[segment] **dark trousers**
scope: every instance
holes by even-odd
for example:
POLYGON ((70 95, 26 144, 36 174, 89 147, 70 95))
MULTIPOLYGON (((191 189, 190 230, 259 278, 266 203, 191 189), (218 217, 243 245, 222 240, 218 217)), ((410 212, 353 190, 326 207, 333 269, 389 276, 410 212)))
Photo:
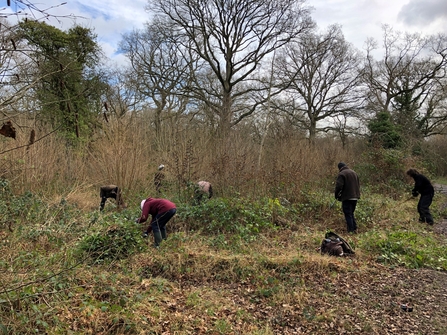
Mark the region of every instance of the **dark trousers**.
POLYGON ((151 222, 151 227, 153 231, 154 235, 159 232, 160 232, 163 239, 166 239, 167 235, 166 234, 166 225, 169 220, 174 216, 176 212, 175 208, 172 209, 166 212, 156 215, 154 218, 151 222))
POLYGON ((347 231, 350 232, 354 232, 357 230, 357 226, 354 214, 356 208, 357 202, 357 200, 344 200, 342 203, 342 208, 345 218, 347 226, 347 231))
POLYGON ((433 224, 433 219, 431 214, 429 208, 432 202, 434 194, 423 194, 425 195, 421 195, 418 203, 417 208, 419 215, 419 221, 428 223, 429 224, 433 224))
POLYGON ((108 198, 111 198, 116 199, 116 195, 111 195, 109 196, 103 195, 101 196, 100 211, 102 211, 103 210, 106 202, 108 198))

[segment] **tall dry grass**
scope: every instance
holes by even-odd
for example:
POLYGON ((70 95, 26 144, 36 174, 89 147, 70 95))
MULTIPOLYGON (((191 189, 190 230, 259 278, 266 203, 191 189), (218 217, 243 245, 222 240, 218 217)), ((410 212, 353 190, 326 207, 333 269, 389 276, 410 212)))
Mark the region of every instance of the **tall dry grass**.
POLYGON ((100 185, 115 184, 120 186, 128 198, 143 194, 156 196, 153 179, 159 165, 164 163, 167 188, 162 196, 175 197, 186 188, 188 182, 195 182, 202 179, 212 182, 216 194, 222 196, 242 195, 256 197, 268 196, 273 197, 297 198, 303 185, 325 185, 329 188, 337 172, 336 165, 340 160, 352 165, 360 158, 355 145, 344 149, 339 141, 329 138, 318 139, 316 146, 310 146, 302 134, 290 132, 280 134, 272 132, 267 134, 262 147, 258 138, 254 135, 253 124, 240 125, 225 139, 216 139, 212 129, 186 119, 169 119, 165 122, 157 138, 152 128, 150 113, 133 115, 103 123, 94 136, 81 145, 74 147, 67 144, 56 132, 50 134, 45 127, 36 128, 36 142, 27 149, 28 131, 19 129, 17 141, 1 137, 0 148, 1 158, 0 169, 4 177, 10 180, 14 188, 19 192, 29 191, 43 193, 50 197, 64 196, 70 194, 73 199, 78 198, 97 206, 100 185))

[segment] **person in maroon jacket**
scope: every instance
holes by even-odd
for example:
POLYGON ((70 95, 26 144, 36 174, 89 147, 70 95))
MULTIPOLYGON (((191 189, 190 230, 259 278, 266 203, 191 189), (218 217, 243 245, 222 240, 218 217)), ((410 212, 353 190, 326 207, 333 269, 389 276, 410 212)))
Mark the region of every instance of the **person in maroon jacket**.
POLYGON ((147 221, 150 214, 152 218, 148 227, 146 231, 143 235, 143 237, 147 237, 151 231, 153 232, 155 245, 157 247, 159 246, 162 240, 167 238, 166 231, 166 225, 169 220, 175 215, 176 211, 176 205, 172 202, 166 199, 160 198, 152 198, 151 197, 142 200, 141 204, 141 208, 142 212, 140 217, 135 221, 138 223, 143 223, 147 221))

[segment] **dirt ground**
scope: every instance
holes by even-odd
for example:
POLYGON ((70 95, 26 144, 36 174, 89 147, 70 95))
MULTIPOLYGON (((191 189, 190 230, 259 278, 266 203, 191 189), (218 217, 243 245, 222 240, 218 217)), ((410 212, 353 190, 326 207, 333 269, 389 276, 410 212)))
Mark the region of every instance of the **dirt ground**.
MULTIPOLYGON (((339 276, 330 282, 323 278, 306 278, 306 283, 311 288, 312 296, 311 300, 316 303, 301 310, 285 309, 278 311, 272 318, 272 327, 275 334, 391 334, 421 335, 447 334, 447 272, 428 269, 413 269, 385 267, 378 264, 370 268, 370 274, 342 273, 335 269, 339 276), (335 310, 331 322, 324 321, 320 323, 313 321, 329 310, 335 310), (405 306, 412 308, 405 311, 405 306)), ((432 227, 434 232, 447 235, 447 218, 443 218, 432 227)), ((447 206, 447 185, 435 185, 437 195, 445 196, 445 206, 447 206)))
MULTIPOLYGON (((330 264, 332 276, 315 276, 312 271, 304 274, 286 277, 289 282, 296 282, 296 295, 298 302, 293 299, 288 303, 275 304, 273 297, 268 297, 268 291, 264 292, 266 296, 260 295, 256 288, 247 283, 226 284, 217 282, 201 283, 185 280, 182 284, 182 290, 176 295, 172 295, 172 301, 168 301, 165 308, 173 316, 178 315, 180 319, 174 321, 183 322, 186 314, 191 319, 202 320, 204 325, 212 324, 214 320, 207 320, 207 316, 194 310, 187 304, 188 296, 185 292, 213 292, 213 296, 219 295, 221 307, 212 317, 221 320, 226 320, 233 325, 231 331, 220 333, 240 335, 247 332, 247 324, 265 323, 269 324, 270 333, 275 335, 304 334, 318 335, 322 334, 377 335, 424 335, 447 334, 447 272, 428 269, 410 269, 403 267, 391 267, 372 262, 369 268, 360 270, 362 264, 358 264, 357 270, 348 270, 339 262, 347 261, 358 262, 355 258, 351 260, 336 260, 330 264), (245 310, 245 320, 239 316, 245 310), (303 301, 298 301, 301 293, 303 301)), ((441 234, 447 234, 447 217, 433 225, 433 230, 441 234)), ((447 207, 447 186, 436 184, 437 195, 444 195, 447 207)), ((184 332, 186 334, 210 334, 206 327, 184 332)), ((162 334, 171 334, 172 326, 167 324, 163 326, 162 334)))
MULTIPOLYGON (((346 294, 355 298, 350 300, 350 306, 345 306, 345 308, 358 311, 347 319, 357 319, 357 325, 354 321, 351 334, 413 334, 418 335, 447 334, 447 272, 425 269, 412 270, 401 268, 392 269, 384 267, 383 269, 372 269, 377 275, 370 278, 376 278, 374 283, 369 282, 363 278, 348 278, 342 275, 338 284, 341 296, 346 294), (405 305, 413 307, 411 311, 402 309, 405 305)), ((443 217, 434 224, 433 231, 447 236, 447 218, 443 217)), ((447 208, 447 185, 435 184, 436 196, 445 196, 445 205, 447 208)))

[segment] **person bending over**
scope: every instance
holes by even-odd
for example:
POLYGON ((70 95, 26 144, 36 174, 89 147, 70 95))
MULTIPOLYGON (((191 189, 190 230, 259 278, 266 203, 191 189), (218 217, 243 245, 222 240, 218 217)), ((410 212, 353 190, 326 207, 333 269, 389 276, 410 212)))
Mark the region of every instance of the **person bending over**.
POLYGON ((175 215, 176 211, 176 205, 169 200, 161 198, 152 198, 151 197, 142 200, 140 205, 142 212, 140 218, 136 219, 136 223, 143 223, 147 221, 150 214, 151 218, 150 224, 143 235, 143 237, 147 237, 152 230, 154 237, 154 244, 157 248, 159 246, 162 240, 167 238, 166 225, 171 218, 175 215))
POLYGON ((100 207, 100 211, 103 211, 107 199, 111 198, 115 199, 118 207, 121 208, 126 208, 127 206, 124 201, 122 195, 121 189, 118 186, 114 185, 105 185, 100 187, 100 196, 101 200, 100 207))
POLYGON ((417 210, 419 214, 419 221, 424 222, 430 225, 434 225, 434 222, 429 208, 432 202, 434 195, 434 188, 429 179, 425 176, 420 173, 415 169, 410 169, 405 173, 409 176, 413 178, 415 182, 414 187, 412 191, 412 196, 417 197, 420 193, 420 198, 417 205, 417 210))

